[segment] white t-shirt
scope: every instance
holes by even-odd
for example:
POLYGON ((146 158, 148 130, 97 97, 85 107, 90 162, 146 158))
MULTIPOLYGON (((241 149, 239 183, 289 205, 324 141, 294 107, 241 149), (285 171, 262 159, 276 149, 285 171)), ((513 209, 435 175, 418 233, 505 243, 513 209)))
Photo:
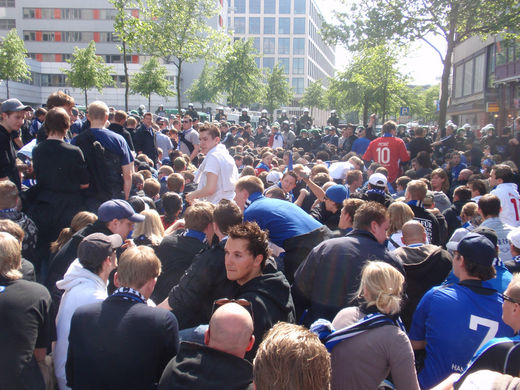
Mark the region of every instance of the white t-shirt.
POLYGON ((491 194, 495 195, 500 199, 502 211, 501 211, 499 216, 503 223, 516 227, 520 227, 520 195, 517 188, 517 185, 513 183, 503 183, 497 185, 495 189, 490 192, 491 194))
POLYGON ((217 187, 215 192, 212 196, 201 199, 216 204, 222 199, 233 200, 235 195, 234 187, 239 177, 237 168, 234 160, 229 153, 224 145, 218 144, 208 152, 203 162, 195 174, 195 181, 198 185, 197 190, 201 189, 206 186, 207 180, 207 173, 209 172, 217 175, 217 187))
POLYGON ((330 176, 334 179, 346 179, 347 173, 349 171, 354 169, 354 167, 350 162, 344 161, 346 162, 338 162, 332 163, 328 169, 329 171, 330 176))

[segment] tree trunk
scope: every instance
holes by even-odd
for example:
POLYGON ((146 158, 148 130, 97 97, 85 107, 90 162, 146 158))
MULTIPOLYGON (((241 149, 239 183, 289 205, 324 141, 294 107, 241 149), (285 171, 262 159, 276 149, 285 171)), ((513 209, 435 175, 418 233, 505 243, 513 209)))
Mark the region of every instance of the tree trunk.
POLYGON ((385 65, 385 70, 383 86, 383 95, 382 110, 383 118, 382 122, 384 123, 386 120, 387 114, 386 110, 387 104, 387 89, 388 80, 387 82, 388 74, 388 69, 385 65))
POLYGON ((450 24, 450 29, 447 40, 447 48, 445 57, 443 63, 443 71, 441 81, 441 92, 439 104, 439 121, 438 125, 441 130, 441 137, 444 137, 446 134, 445 128, 446 123, 449 88, 449 80, 451 71, 452 61, 452 55, 455 45, 455 21, 452 20, 450 24))
POLYGON ((125 111, 127 112, 129 111, 128 106, 129 85, 128 68, 126 56, 126 45, 124 40, 122 40, 123 56, 124 73, 125 77, 125 111))
POLYGON ((149 94, 148 97, 148 112, 151 112, 151 94, 149 94))
POLYGON ((364 97, 363 108, 363 125, 366 126, 367 126, 368 122, 369 102, 367 97, 364 97))
POLYGON ((177 93, 178 113, 179 115, 181 112, 181 82, 182 64, 182 60, 178 58, 177 75, 177 80, 176 87, 177 93))
POLYGON ((87 96, 87 89, 84 89, 85 106, 85 110, 86 109, 88 105, 87 96))
POLYGON ((6 96, 8 100, 10 98, 9 89, 9 80, 5 80, 6 82, 6 96))

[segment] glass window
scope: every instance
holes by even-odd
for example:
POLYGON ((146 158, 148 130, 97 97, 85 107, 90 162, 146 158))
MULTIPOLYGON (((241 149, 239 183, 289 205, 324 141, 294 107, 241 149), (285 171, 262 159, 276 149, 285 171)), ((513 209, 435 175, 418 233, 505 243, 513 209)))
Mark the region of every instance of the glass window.
POLYGON ((260 34, 260 18, 258 17, 250 17, 249 20, 249 34, 260 34))
POLYGON ((275 38, 264 38, 263 41, 263 54, 275 54, 275 38))
POLYGON ((293 38, 293 54, 305 54, 305 42, 304 38, 293 38))
POLYGON ((290 18, 286 17, 280 17, 278 20, 278 33, 281 34, 290 34, 290 18))
POLYGON ((273 17, 268 17, 264 18, 264 34, 275 34, 275 18, 273 17))
POLYGON ((289 74, 290 66, 290 59, 288 58, 280 58, 279 57, 278 62, 283 69, 285 74, 289 74))
POLYGON ((260 46, 260 38, 254 38, 253 41, 253 46, 256 50, 259 53, 261 49, 260 46))
POLYGON ((255 57, 255 62, 257 67, 260 68, 260 59, 259 57, 255 57))
POLYGON ((35 9, 33 8, 24 8, 23 11, 23 18, 27 18, 34 19, 35 17, 35 9))
POLYGON ((467 61, 464 65, 464 75, 463 90, 463 94, 464 96, 471 95, 472 93, 472 87, 473 65, 473 61, 471 60, 467 61))
POLYGON ((502 42, 497 42, 496 47, 496 65, 502 65, 506 63, 507 61, 507 52, 504 41, 500 41, 502 42))
POLYGON ((14 19, 0 19, 0 29, 3 30, 8 30, 12 29, 16 27, 16 20, 14 19))
POLYGON ((485 61, 485 54, 482 54, 475 58, 474 78, 475 76, 474 83, 474 93, 482 92, 483 90, 484 83, 485 77, 485 71, 484 67, 485 61))
POLYGON ((260 14, 261 9, 260 8, 260 0, 249 0, 249 13, 252 14, 260 14))
POLYGON ((520 60, 520 40, 517 40, 515 43, 515 61, 516 61, 520 60))
POLYGON ((305 14, 306 6, 306 0, 294 0, 294 13, 297 14, 305 14))
POLYGON ((279 14, 290 14, 291 10, 291 0, 279 0, 279 14))
POLYGON ((276 0, 264 0, 264 8, 263 13, 266 14, 275 14, 276 12, 276 0))
POLYGON ((234 4, 235 6, 235 13, 245 13, 246 11, 246 5, 245 0, 235 0, 234 4))
POLYGON ((263 60, 263 68, 268 68, 272 70, 274 67, 274 57, 264 57, 263 60))
POLYGON ((293 74, 303 74, 304 72, 304 59, 302 58, 293 58, 293 66, 292 70, 293 74))
POLYGON ((303 94, 304 90, 304 79, 302 78, 293 78, 292 81, 292 86, 296 94, 303 94))
POLYGON ((293 25, 293 33, 296 34, 305 34, 305 18, 294 18, 293 25))
POLYGON ((15 7, 15 0, 0 0, 0 7, 15 7))
POLYGON ((460 97, 462 96, 463 74, 464 67, 463 64, 456 66, 455 75, 455 95, 456 97, 460 97))
POLYGON ((234 32, 237 34, 245 34, 245 18, 243 17, 235 17, 234 20, 234 32))
POLYGON ((278 38, 278 54, 290 54, 290 38, 278 38))

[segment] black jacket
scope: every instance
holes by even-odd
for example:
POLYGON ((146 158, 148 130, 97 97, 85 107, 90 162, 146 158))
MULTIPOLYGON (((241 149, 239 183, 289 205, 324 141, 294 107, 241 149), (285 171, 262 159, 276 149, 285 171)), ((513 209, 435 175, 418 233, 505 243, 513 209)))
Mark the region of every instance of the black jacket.
POLYGON ((212 305, 215 300, 221 298, 233 298, 236 294, 238 287, 236 283, 227 279, 225 265, 224 240, 217 245, 196 255, 191 266, 186 271, 177 285, 170 290, 168 297, 169 304, 178 320, 180 329, 190 328, 202 324, 208 324, 212 313, 212 305))
POLYGON ((155 135, 150 132, 143 124, 137 130, 134 137, 134 145, 136 153, 141 152, 145 154, 156 164, 158 156, 157 146, 156 144, 155 135))
POLYGON ((434 245, 445 245, 441 238, 440 232, 439 223, 436 217, 429 211, 421 207, 413 205, 409 205, 414 213, 415 217, 414 219, 420 222, 424 226, 429 242, 434 245))
POLYGON ((309 214, 314 218, 321 223, 325 225, 332 230, 337 230, 340 216, 341 212, 341 208, 335 213, 329 212, 331 211, 326 210, 324 201, 321 203, 311 209, 309 214))
POLYGON ((211 348, 207 346, 189 342, 181 342, 179 351, 175 358, 170 361, 163 372, 159 385, 158 390, 207 390, 211 389, 242 390, 252 390, 252 364, 246 360, 230 354, 211 348))
POLYGON ((157 283, 151 298, 155 303, 159 304, 166 298, 173 287, 178 284, 182 276, 192 263, 195 255, 208 246, 196 238, 188 237, 182 235, 174 235, 166 236, 156 250, 156 254, 160 259, 162 266, 162 270, 157 280, 157 283))
POLYGON ((133 151, 135 150, 133 142, 132 137, 129 131, 127 130, 122 126, 116 123, 111 123, 108 127, 108 129, 122 136, 126 141, 130 149, 133 151))
POLYGON ((443 214, 446 220, 448 228, 448 237, 451 237, 454 232, 457 228, 461 227, 461 218, 460 216, 462 208, 465 204, 469 202, 474 202, 471 200, 459 200, 454 202, 448 209, 444 210, 443 214))

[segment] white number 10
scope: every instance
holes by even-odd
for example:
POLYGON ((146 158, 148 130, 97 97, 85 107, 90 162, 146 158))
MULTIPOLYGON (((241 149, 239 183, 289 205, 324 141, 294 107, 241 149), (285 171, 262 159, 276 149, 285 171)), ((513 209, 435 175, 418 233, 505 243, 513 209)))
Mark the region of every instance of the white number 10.
POLYGON ((379 147, 376 149, 378 162, 384 164, 388 164, 390 160, 390 149, 387 147, 379 147))

